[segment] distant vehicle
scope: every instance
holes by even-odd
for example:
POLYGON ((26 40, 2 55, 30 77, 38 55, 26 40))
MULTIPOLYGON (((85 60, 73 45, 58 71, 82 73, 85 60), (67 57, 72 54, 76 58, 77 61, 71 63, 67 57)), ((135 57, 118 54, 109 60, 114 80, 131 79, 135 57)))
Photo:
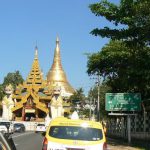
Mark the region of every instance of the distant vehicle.
POLYGON ((9 132, 8 131, 6 126, 5 125, 1 125, 0 123, 0 132, 5 133, 9 132))
POLYGON ((69 119, 62 117, 52 120, 51 122, 47 130, 46 129, 46 134, 44 139, 43 142, 43 148, 42 150, 58 149, 65 150, 107 150, 107 147, 106 140, 103 128, 101 123, 92 121, 88 121, 76 119, 69 119))
POLYGON ((24 124, 20 123, 15 123, 14 126, 14 132, 25 132, 25 128, 24 124))
POLYGON ((35 132, 37 133, 38 132, 45 132, 46 131, 46 127, 45 124, 40 124, 42 123, 38 124, 37 124, 35 132))
POLYGON ((10 121, 0 121, 0 131, 2 131, 6 133, 9 132, 9 133, 13 133, 14 132, 13 123, 10 121))

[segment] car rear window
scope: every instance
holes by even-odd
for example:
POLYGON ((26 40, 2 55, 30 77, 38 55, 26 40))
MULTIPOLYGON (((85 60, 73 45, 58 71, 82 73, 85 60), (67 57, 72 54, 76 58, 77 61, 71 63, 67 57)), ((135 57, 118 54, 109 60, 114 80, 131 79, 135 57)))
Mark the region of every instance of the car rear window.
POLYGON ((100 129, 94 128, 84 127, 68 126, 52 126, 51 128, 50 126, 49 135, 52 137, 60 139, 76 140, 93 141, 98 141, 103 139, 103 137, 102 130, 100 129))
POLYGON ((43 124, 39 124, 36 126, 46 126, 43 124))
POLYGON ((23 124, 14 124, 15 127, 25 126, 23 124))

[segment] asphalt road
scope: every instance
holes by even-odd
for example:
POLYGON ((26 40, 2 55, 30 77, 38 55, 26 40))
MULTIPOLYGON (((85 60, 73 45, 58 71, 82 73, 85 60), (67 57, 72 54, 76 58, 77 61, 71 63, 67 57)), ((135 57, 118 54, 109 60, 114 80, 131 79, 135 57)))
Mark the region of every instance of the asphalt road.
MULTIPOLYGON (((16 146, 17 150, 41 150, 42 148, 42 142, 44 137, 40 134, 42 133, 26 132, 24 133, 14 133, 12 136, 13 139, 16 146)), ((139 148, 126 145, 128 144, 122 143, 121 143, 118 141, 111 139, 108 138, 107 140, 108 146, 108 150, 146 150, 148 149, 139 148)))
POLYGON ((40 133, 28 132, 24 132, 26 133, 17 133, 13 134, 13 136, 12 137, 17 149, 18 150, 40 150, 42 149, 42 145, 43 137, 40 133))

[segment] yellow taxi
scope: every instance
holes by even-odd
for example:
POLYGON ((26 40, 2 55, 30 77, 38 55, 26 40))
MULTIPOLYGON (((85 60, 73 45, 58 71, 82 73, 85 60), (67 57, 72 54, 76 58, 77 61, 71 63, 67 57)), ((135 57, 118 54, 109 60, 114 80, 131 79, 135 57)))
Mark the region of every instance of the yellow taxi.
POLYGON ((107 148, 106 140, 102 125, 100 123, 92 121, 88 121, 76 119, 76 120, 64 118, 65 117, 60 117, 62 118, 57 118, 51 121, 49 126, 47 129, 45 137, 43 141, 43 146, 42 150, 106 150, 107 148))

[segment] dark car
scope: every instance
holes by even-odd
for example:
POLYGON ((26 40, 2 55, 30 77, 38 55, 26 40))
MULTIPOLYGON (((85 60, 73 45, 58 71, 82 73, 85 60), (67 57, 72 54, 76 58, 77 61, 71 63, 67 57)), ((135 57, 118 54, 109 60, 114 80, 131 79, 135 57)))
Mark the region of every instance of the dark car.
POLYGON ((14 126, 14 132, 25 132, 25 128, 24 124, 20 123, 15 123, 14 126))

